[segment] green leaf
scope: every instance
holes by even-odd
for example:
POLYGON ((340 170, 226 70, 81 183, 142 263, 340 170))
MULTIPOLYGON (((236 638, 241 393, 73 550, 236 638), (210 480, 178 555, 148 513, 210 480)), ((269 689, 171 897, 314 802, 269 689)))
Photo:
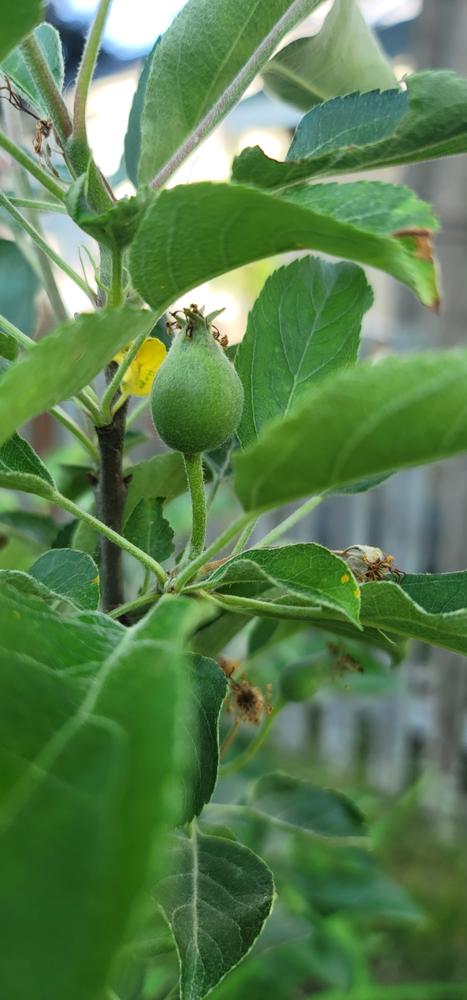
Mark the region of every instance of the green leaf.
POLYGON ((51 596, 56 603, 56 597, 41 584, 25 573, 2 571, 0 575, 0 649, 6 653, 15 653, 22 657, 28 657, 50 669, 71 673, 84 664, 101 664, 125 634, 126 630, 119 624, 106 616, 92 612, 78 614, 69 612, 59 613, 50 606, 51 596))
POLYGON ((69 681, 13 652, 6 657, 0 653, 1 729, 0 845, 2 860, 2 894, 0 905, 2 932, 0 971, 3 988, 8 996, 31 997, 37 992, 37 982, 47 982, 47 997, 51 1000, 86 1000, 104 985, 108 964, 107 935, 103 936, 102 916, 113 918, 108 912, 111 880, 121 874, 116 869, 115 831, 127 756, 124 731, 107 720, 86 715, 81 721, 75 716, 79 700, 69 681), (27 963, 20 961, 26 947, 29 958, 27 963))
POLYGON ((339 851, 322 841, 314 846, 313 852, 309 850, 309 846, 302 837, 302 844, 298 846, 293 864, 288 865, 289 882, 311 909, 326 916, 352 914, 362 918, 366 917, 401 922, 419 920, 422 915, 419 907, 411 900, 406 891, 383 872, 373 853, 361 849, 341 847, 339 851))
POLYGON ((160 599, 151 612, 138 622, 134 629, 139 639, 148 639, 162 641, 169 635, 175 634, 180 642, 186 643, 199 626, 213 618, 213 611, 207 605, 205 601, 196 601, 184 596, 177 596, 165 594, 160 599))
POLYGON ((195 828, 189 838, 180 835, 174 838, 170 861, 170 873, 155 886, 155 898, 162 908, 176 940, 180 961, 180 1000, 201 1000, 247 953, 260 933, 272 907, 274 892, 272 875, 265 863, 250 850, 231 840, 200 834, 195 828))
MULTIPOLYGON (((51 110, 45 101, 41 89, 37 85, 19 46, 4 59, 0 68, 12 83, 15 90, 39 113, 42 118, 48 118, 51 110)), ((62 92, 64 81, 64 63, 60 35, 52 25, 44 22, 36 27, 33 34, 58 89, 62 92)))
POLYGON ((235 364, 243 384, 245 400, 238 436, 243 447, 253 441, 267 421, 288 411, 310 385, 335 371, 353 364, 357 357, 362 316, 372 303, 372 292, 361 269, 351 264, 332 264, 317 258, 305 257, 277 270, 267 281, 249 316, 246 333, 237 350, 235 364))
POLYGON ((174 534, 172 527, 163 514, 163 498, 159 497, 151 500, 140 500, 125 524, 124 534, 127 539, 160 562, 167 560, 174 550, 173 538, 174 534))
POLYGON ((17 341, 10 335, 0 330, 0 358, 10 361, 14 361, 17 357, 19 352, 19 346, 17 341))
POLYGON ((100 594, 99 589, 99 572, 96 564, 90 556, 82 552, 66 548, 56 548, 42 554, 29 570, 30 575, 41 582, 52 591, 64 597, 80 608, 94 610, 98 607, 100 594))
POLYGON ((432 613, 448 613, 467 609, 467 571, 437 574, 404 574, 399 586, 411 599, 426 611, 432 613))
POLYGON ((136 187, 138 183, 138 170, 141 147, 141 118, 144 106, 147 83, 155 50, 160 41, 159 36, 151 50, 145 58, 131 106, 124 143, 124 160, 128 177, 136 187))
POLYGON ((234 457, 236 490, 246 510, 267 509, 309 495, 318 494, 363 480, 371 476, 442 459, 467 450, 467 412, 465 406, 465 380, 467 376, 467 351, 458 350, 388 358, 375 365, 365 363, 335 375, 321 386, 312 389, 285 419, 271 422, 256 443, 234 457))
MULTIPOLYGON (((54 494, 55 484, 48 470, 28 442, 16 433, 10 438, 0 445, 0 487, 36 494, 36 495, 46 498, 54 494)), ((2 378, 2 392, 6 380, 2 378)))
POLYGON ((177 826, 189 822, 202 811, 204 805, 210 801, 217 779, 219 760, 219 716, 227 689, 227 681, 224 673, 213 659, 193 654, 189 659, 189 679, 192 710, 184 731, 179 736, 182 748, 181 753, 186 762, 186 777, 181 814, 177 818, 177 826))
POLYGON ((254 811, 291 831, 295 830, 321 837, 364 837, 367 832, 363 815, 348 797, 332 790, 319 787, 306 780, 298 779, 281 772, 263 775, 251 788, 248 794, 247 801, 254 811))
POLYGON ((388 90, 398 85, 390 64, 371 29, 366 23, 356 0, 335 0, 319 33, 313 36, 297 39, 278 52, 262 71, 265 88, 282 100, 287 101, 306 111, 313 106, 334 97, 355 91, 388 90))
POLYGON ((152 458, 142 461, 127 469, 126 473, 130 478, 125 510, 127 522, 134 510, 141 500, 148 500, 160 497, 170 500, 178 496, 186 490, 186 474, 182 457, 180 453, 169 452, 157 455, 152 458))
POLYGON ((92 196, 89 191, 90 179, 89 174, 82 174, 68 189, 65 200, 69 214, 75 223, 83 230, 99 242, 111 248, 123 249, 133 240, 135 233, 147 207, 149 196, 146 191, 139 192, 134 197, 120 199, 104 212, 96 212, 92 207, 92 196))
POLYGON ((436 225, 428 207, 406 188, 377 183, 362 182, 351 184, 314 186, 297 189, 281 198, 241 185, 201 183, 178 187, 162 192, 144 217, 131 248, 129 262, 133 284, 144 299, 160 313, 184 292, 220 274, 250 262, 285 251, 309 248, 376 266, 409 286, 424 304, 436 307, 439 298, 429 244, 430 232, 436 225), (167 244, 166 233, 173 233, 167 244))
POLYGON ((359 591, 355 580, 344 560, 320 545, 312 543, 299 543, 278 548, 250 549, 230 559, 217 568, 202 584, 202 588, 219 590, 228 586, 230 593, 241 592, 245 585, 253 584, 254 589, 278 590, 285 595, 288 604, 293 604, 296 597, 315 607, 325 607, 337 610, 354 623, 359 623, 359 591))
POLYGON ((56 537, 59 529, 57 522, 51 517, 33 512, 16 509, 17 510, 0 511, 0 524, 10 529, 12 534, 25 538, 31 539, 46 548, 50 548, 56 537))
POLYGON ((259 147, 246 148, 234 162, 233 175, 235 180, 268 188, 282 188, 321 175, 348 173, 352 171, 411 163, 465 152, 467 148, 467 80, 447 71, 417 73, 407 79, 407 91, 374 92, 365 94, 356 93, 330 101, 311 110, 300 122, 284 163, 268 158, 259 147))
POLYGON ((358 90, 362 93, 368 90, 389 90, 398 85, 391 66, 380 46, 374 33, 365 21, 356 0, 335 0, 318 35, 305 38, 298 38, 282 49, 264 67, 262 75, 266 89, 283 101, 288 101, 304 111, 332 97, 358 90))
POLYGON ((14 4, 3 5, 0 20, 0 60, 4 59, 7 54, 31 31, 40 20, 43 13, 43 5, 42 0, 19 0, 14 4))
POLYGON ((449 574, 407 576, 400 587, 392 582, 380 581, 362 586, 362 621, 365 625, 419 640, 467 655, 467 572, 449 574))
POLYGON ((159 858, 164 825, 170 815, 176 771, 173 753, 176 722, 180 724, 180 665, 176 645, 137 641, 135 633, 109 659, 89 687, 77 686, 46 669, 15 656, 13 671, 9 657, 0 658, 3 762, 0 804, 2 857, 4 865, 2 925, 4 929, 0 968, 7 995, 33 996, 39 980, 47 983, 47 996, 54 1000, 88 1000, 104 990, 114 956, 122 941, 133 907, 148 874, 149 858, 159 858), (32 962, 21 963, 20 954, 25 947, 32 962), (22 690, 20 725, 15 709, 22 690))
POLYGON ((23 423, 57 403, 74 395, 99 372, 118 350, 150 326, 151 318, 148 313, 125 307, 92 314, 82 314, 74 321, 62 325, 38 342, 37 347, 9 369, 2 378, 0 404, 0 442, 4 441, 23 423))
POLYGON ((39 281, 35 272, 16 244, 12 240, 0 239, 0 313, 8 320, 28 335, 33 334, 36 323, 36 306, 35 299, 39 286, 39 281))
POLYGON ((213 129, 239 99, 286 33, 317 6, 322 0, 254 0, 253 7, 250 0, 218 0, 214 11, 210 0, 188 0, 154 51, 146 87, 144 107, 141 119, 141 153, 139 165, 139 181, 146 184, 157 174, 169 175, 213 129))

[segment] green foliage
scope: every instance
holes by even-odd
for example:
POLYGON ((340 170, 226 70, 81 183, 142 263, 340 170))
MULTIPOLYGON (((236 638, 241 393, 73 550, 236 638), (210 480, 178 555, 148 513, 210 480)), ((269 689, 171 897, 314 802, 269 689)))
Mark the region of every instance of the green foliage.
POLYGON ((355 580, 346 563, 327 549, 317 544, 297 544, 278 548, 249 550, 224 563, 202 582, 203 588, 221 590, 227 588, 228 594, 243 593, 246 586, 255 593, 273 590, 275 595, 289 604, 304 602, 312 607, 329 608, 339 612, 353 622, 359 621, 360 594, 355 580))
POLYGON ((467 124, 465 111, 467 90, 467 81, 448 71, 414 73, 407 81, 407 91, 352 93, 316 106, 300 122, 284 163, 268 158, 258 146, 244 150, 234 162, 233 175, 236 180, 266 188, 284 188, 313 177, 409 163, 461 153, 467 151, 467 124))
POLYGON ((54 493, 55 484, 47 468, 26 440, 16 433, 12 437, 0 446, 0 486, 9 489, 14 489, 36 494, 43 497, 47 497, 54 493))
POLYGON ((286 773, 280 744, 266 761, 263 744, 278 714, 312 698, 322 684, 369 694, 389 687, 410 638, 467 655, 467 573, 403 574, 385 553, 352 572, 346 559, 312 540, 278 545, 300 519, 331 495, 370 491, 398 471, 467 451, 466 351, 443 351, 359 362, 360 329, 374 297, 360 264, 376 267, 408 287, 425 307, 439 306, 438 276, 430 240, 438 225, 432 209, 408 188, 376 181, 309 184, 316 178, 467 152, 467 81, 447 72, 417 72, 402 90, 354 0, 336 0, 318 36, 296 39, 274 56, 281 39, 321 3, 316 0, 241 0, 189 0, 145 61, 129 117, 123 167, 136 187, 135 197, 119 200, 95 162, 86 140, 86 95, 96 62, 108 3, 100 2, 81 62, 72 115, 63 102, 63 59, 59 34, 46 22, 21 46, 41 17, 41 4, 21 0, 0 15, 0 60, 16 115, 21 98, 40 118, 49 118, 66 167, 50 164, 47 146, 35 159, 0 131, 0 146, 98 246, 93 290, 21 215, 32 206, 12 170, 0 249, 0 488, 0 567, 0 590, 0 855, 2 865, 0 979, 7 1000, 157 1000, 177 994, 184 1000, 306 996, 429 997, 430 984, 380 986, 372 933, 385 922, 407 928, 420 920, 420 910, 368 849, 373 830, 351 797, 320 785, 301 759, 286 773), (272 160, 258 148, 244 150, 233 164, 233 183, 193 183, 162 190, 180 165, 225 117, 260 71, 268 89, 306 110, 284 162, 272 160), (241 345, 228 348, 211 315, 179 297, 218 276, 265 257, 308 249, 342 259, 334 263, 310 255, 287 261, 269 277, 252 308, 241 345), (86 292, 95 311, 50 329, 44 308, 37 343, 36 299, 41 280, 57 317, 69 314, 44 253, 86 292), (151 405, 162 440, 176 451, 153 454, 147 419, 128 397, 150 383, 140 375, 149 337, 157 333, 170 353, 154 377, 151 405), (49 412, 74 440, 43 459, 32 447, 28 422, 49 412), (305 501, 265 533, 258 515, 298 500, 305 501), (263 935, 277 886, 278 906, 263 935), (40 248, 35 271, 29 240, 40 248))
POLYGON ((127 175, 136 187, 138 183, 138 169, 141 147, 141 118, 144 106, 147 84, 156 46, 159 44, 160 38, 158 38, 153 47, 144 60, 137 87, 132 101, 124 143, 124 159, 127 175))
POLYGON ((99 577, 98 568, 93 560, 89 555, 70 549, 54 548, 40 556, 29 570, 31 576, 55 593, 66 598, 79 608, 94 610, 98 608, 100 595, 99 590, 99 577))
POLYGON ((189 659, 189 674, 193 706, 190 724, 192 738, 185 748, 190 758, 190 779, 185 786, 185 794, 181 814, 177 817, 179 824, 189 822, 201 813, 202 809, 211 799, 217 779, 219 759, 219 716, 228 685, 225 676, 215 661, 206 657, 194 655, 189 659))
POLYGON ((196 1000, 205 996, 249 950, 260 932, 272 906, 274 889, 271 872, 259 857, 243 846, 223 837, 207 836, 194 829, 189 837, 177 836, 174 840, 170 858, 168 875, 156 885, 156 896, 172 929, 180 955, 181 969, 180 993, 182 1000, 196 1000))
POLYGON ((250 790, 248 800, 255 812, 269 818, 283 828, 298 830, 314 836, 335 837, 365 837, 366 827, 362 814, 349 799, 333 791, 314 786, 309 782, 293 778, 283 773, 275 773, 262 776, 250 790))
POLYGON ((120 250, 131 243, 148 203, 148 195, 145 190, 130 198, 124 198, 114 203, 104 212, 93 211, 92 200, 92 189, 93 175, 89 168, 87 173, 83 174, 70 186, 66 196, 66 202, 69 214, 75 223, 84 231, 99 241, 102 245, 120 250))
POLYGON ((168 521, 163 515, 163 498, 158 497, 148 500, 142 499, 135 507, 125 525, 124 532, 126 538, 149 554, 160 562, 163 562, 169 558, 174 549, 173 539, 174 533, 168 521))
POLYGON ((142 500, 149 500, 161 497, 167 500, 173 499, 185 490, 186 486, 185 473, 182 456, 178 453, 167 453, 158 455, 131 466, 127 472, 130 480, 126 502, 126 514, 127 520, 137 505, 142 500))
POLYGON ((357 357, 362 316, 372 303, 372 292, 361 269, 349 264, 331 264, 314 257, 306 257, 274 272, 265 285, 250 314, 245 335, 236 353, 235 364, 244 387, 245 401, 238 436, 243 448, 255 439, 268 420, 287 413, 293 405, 317 380, 354 363, 357 357))
POLYGON ((183 292, 215 276, 250 262, 288 250, 313 249, 377 266, 407 284, 426 305, 435 306, 438 301, 436 277, 426 241, 424 254, 420 253, 420 237, 405 230, 427 230, 427 237, 436 226, 429 207, 405 188, 379 183, 361 182, 342 186, 301 187, 282 197, 275 197, 242 185, 199 183, 164 191, 146 213, 131 247, 130 268, 133 283, 144 299, 157 311, 162 311, 183 292), (169 230, 173 234, 169 245, 164 236, 169 230))
POLYGON ((219 0, 214 11, 209 0, 189 0, 153 52, 145 93, 143 111, 141 117, 141 155, 139 165, 139 181, 146 184, 157 174, 176 167, 222 119, 242 95, 287 31, 320 4, 322 0, 257 0, 252 10, 249 0, 239 0, 234 5, 228 0, 219 0))
POLYGON ((463 416, 463 384, 467 367, 467 355, 463 350, 385 359, 376 365, 361 364, 310 390, 285 419, 273 421, 264 431, 259 440, 234 458, 237 492, 247 510, 267 509, 310 494, 319 493, 354 483, 373 475, 440 459, 465 450, 467 446, 467 423, 463 416), (404 435, 397 433, 403 421, 404 435))
MULTIPOLYGON (((28 335, 33 335, 36 323, 36 317, 35 300, 39 285, 39 281, 35 272, 28 261, 15 243, 10 240, 0 239, 0 264, 2 279, 0 285, 0 314, 28 335)), ((1 355, 8 358, 8 354, 2 350, 1 355)))
POLYGON ((397 86, 396 80, 390 64, 379 45, 373 32, 368 28, 356 0, 335 0, 319 33, 311 37, 296 39, 279 52, 264 68, 262 74, 266 89, 276 96, 295 105, 304 111, 330 98, 355 91, 388 90, 397 86))
POLYGON ((424 641, 456 651, 463 655, 467 654, 467 619, 465 591, 467 573, 446 574, 447 579, 444 583, 444 575, 437 575, 415 578, 413 589, 416 599, 411 596, 410 577, 407 592, 403 582, 401 587, 391 583, 366 584, 362 589, 361 619, 364 624, 384 630, 388 629, 411 638, 418 638, 424 641))
MULTIPOLYGON (((16 90, 43 118, 48 118, 50 109, 41 92, 28 65, 23 52, 19 46, 3 60, 1 69, 11 82, 16 90)), ((64 82, 64 63, 60 36, 53 26, 44 22, 34 29, 33 35, 47 64, 58 89, 62 90, 64 82)))
POLYGON ((34 27, 40 21, 43 10, 42 0, 19 0, 16 4, 3 7, 0 24, 1 28, 0 35, 1 39, 0 50, 0 60, 4 58, 34 27))
POLYGON ((18 426, 54 404, 75 394, 109 362, 114 354, 134 337, 149 329, 149 313, 125 307, 114 311, 106 311, 100 314, 83 314, 76 320, 59 327, 38 343, 37 347, 8 370, 2 379, 2 392, 0 402, 0 442, 5 441, 18 426))

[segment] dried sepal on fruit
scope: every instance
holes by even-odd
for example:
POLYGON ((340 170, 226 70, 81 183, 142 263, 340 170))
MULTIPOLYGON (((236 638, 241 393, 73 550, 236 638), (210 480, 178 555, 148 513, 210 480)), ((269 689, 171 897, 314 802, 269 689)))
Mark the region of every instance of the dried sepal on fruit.
POLYGON ((340 556, 347 563, 355 578, 359 582, 365 582, 383 580, 389 576, 393 576, 401 580, 405 574, 394 566, 394 556, 377 547, 360 544, 354 544, 343 550, 334 550, 336 555, 340 556))

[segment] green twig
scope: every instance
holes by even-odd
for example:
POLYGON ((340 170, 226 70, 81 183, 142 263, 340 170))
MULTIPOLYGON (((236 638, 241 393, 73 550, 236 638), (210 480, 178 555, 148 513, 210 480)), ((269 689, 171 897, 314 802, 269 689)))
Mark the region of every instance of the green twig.
POLYGON ((255 515, 247 512, 230 525, 219 537, 212 542, 203 553, 187 565, 178 575, 173 585, 173 590, 177 592, 181 591, 186 584, 195 577, 204 564, 210 560, 218 551, 222 549, 248 524, 254 519, 255 515))
POLYGON ((29 209, 35 212, 67 214, 64 206, 62 203, 54 202, 37 201, 32 198, 10 196, 10 203, 17 207, 29 209))
POLYGON ((0 313, 0 329, 11 336, 21 346, 26 350, 29 351, 36 346, 36 342, 20 330, 4 316, 0 313))
POLYGON ((123 273, 122 269, 123 261, 122 252, 120 248, 116 247, 112 249, 112 260, 111 283, 107 303, 109 307, 117 308, 122 305, 124 300, 123 285, 123 273))
POLYGON ((160 598, 161 594, 153 591, 153 592, 143 594, 132 601, 127 602, 110 611, 109 613, 110 617, 118 619, 122 616, 146 606, 157 602, 160 598))
POLYGON ((72 123, 67 108, 41 49, 34 36, 30 34, 21 44, 21 49, 29 69, 45 101, 57 135, 63 145, 72 132, 72 123))
POLYGON ((241 553, 244 549, 246 544, 254 530, 256 525, 256 519, 249 524, 247 524, 238 539, 230 554, 232 557, 241 553))
POLYGON ((323 609, 304 605, 291 605, 256 599, 218 593, 213 593, 203 588, 203 581, 201 581, 198 593, 222 609, 243 615, 270 617, 290 620, 321 621, 325 615, 323 609))
POLYGON ((323 496, 316 496, 311 498, 304 503, 288 517, 269 532, 254 546, 257 548, 267 546, 273 544, 279 538, 288 532, 288 530, 301 520, 321 503, 324 498, 323 496))
POLYGON ((252 760, 265 741, 276 718, 284 706, 284 702, 278 701, 249 745, 242 753, 238 755, 231 761, 221 766, 219 773, 220 777, 239 771, 252 760))
POLYGON ((63 203, 65 196, 64 189, 44 170, 40 166, 33 158, 18 146, 0 130, 0 148, 2 148, 18 163, 23 167, 47 190, 63 203))
POLYGON ((62 509, 70 513, 74 516, 86 522, 100 534, 104 535, 111 542, 132 556, 153 573, 161 584, 165 584, 168 576, 162 566, 154 559, 123 536, 109 527, 93 515, 78 506, 57 491, 53 493, 52 502, 62 509))
MULTIPOLYGON (((17 209, 6 195, 0 192, 0 206, 3 206, 20 227, 28 234, 39 248, 45 254, 82 289, 85 294, 89 297, 89 289, 86 283, 47 243, 40 234, 17 209)), ((95 304, 95 298, 90 298, 94 306, 95 304)))
POLYGON ((206 533, 206 500, 204 482, 202 454, 184 455, 184 462, 191 499, 192 513, 192 528, 189 557, 192 561, 204 552, 206 533))
POLYGON ((49 410, 50 414, 70 432, 82 445, 92 457, 96 463, 99 459, 99 453, 97 448, 75 421, 60 407, 54 406, 49 410))
MULTIPOLYGON (((53 311, 58 322, 68 321, 69 316, 58 287, 53 268, 48 256, 33 243, 33 250, 42 281, 53 311)), ((27 206, 26 219, 36 230, 40 237, 44 240, 44 235, 39 217, 37 212, 36 205, 32 198, 32 191, 29 177, 25 169, 17 163, 13 163, 13 172, 17 193, 23 196, 23 201, 29 201, 29 206, 27 206)), ((21 123, 11 107, 7 104, 5 108, 5 119, 8 131, 14 140, 18 142, 21 138, 21 123)), ((11 204, 15 204, 16 199, 10 198, 11 204)), ((64 210, 63 206, 58 206, 64 210)))
POLYGON ((100 0, 99 4, 86 41, 76 82, 73 115, 73 137, 87 147, 86 110, 88 95, 96 64, 103 32, 112 0, 100 0))

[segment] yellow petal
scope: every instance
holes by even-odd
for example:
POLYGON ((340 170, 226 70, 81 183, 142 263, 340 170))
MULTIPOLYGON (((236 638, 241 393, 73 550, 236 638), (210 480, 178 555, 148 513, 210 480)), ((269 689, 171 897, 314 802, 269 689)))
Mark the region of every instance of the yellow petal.
POLYGON ((144 396, 150 392, 154 377, 158 369, 164 360, 167 352, 164 344, 156 338, 148 338, 141 347, 132 362, 122 380, 122 389, 127 395, 144 396))

